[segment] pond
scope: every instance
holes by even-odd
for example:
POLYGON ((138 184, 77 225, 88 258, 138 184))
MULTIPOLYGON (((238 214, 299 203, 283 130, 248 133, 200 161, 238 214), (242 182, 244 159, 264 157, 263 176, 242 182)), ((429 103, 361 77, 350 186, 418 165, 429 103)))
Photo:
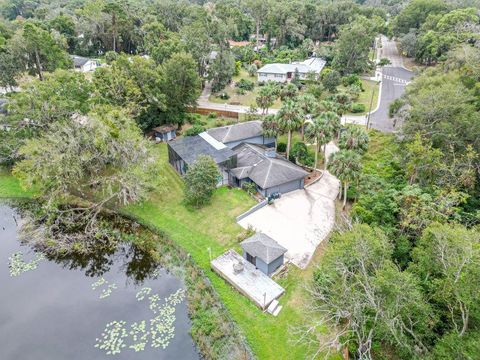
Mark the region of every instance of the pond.
POLYGON ((0 204, 0 359, 5 360, 47 360, 146 359, 200 359, 189 334, 190 324, 182 281, 157 265, 147 254, 130 244, 123 243, 110 253, 97 254, 93 257, 77 257, 49 258, 20 243, 18 236, 20 217, 13 208, 0 204))

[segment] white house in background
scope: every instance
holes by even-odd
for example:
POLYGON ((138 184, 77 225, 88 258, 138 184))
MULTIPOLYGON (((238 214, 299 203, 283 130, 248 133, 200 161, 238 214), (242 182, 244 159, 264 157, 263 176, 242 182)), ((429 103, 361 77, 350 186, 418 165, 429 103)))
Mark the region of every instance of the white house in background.
POLYGON ((319 75, 326 63, 324 59, 313 57, 301 62, 294 62, 289 64, 275 63, 265 65, 257 71, 258 81, 263 82, 269 81, 284 82, 290 81, 292 80, 297 69, 301 80, 306 79, 309 73, 313 73, 319 75))
POLYGON ((100 64, 97 59, 91 59, 74 55, 71 56, 73 61, 75 70, 83 72, 87 72, 94 71, 98 66, 99 68, 100 64))

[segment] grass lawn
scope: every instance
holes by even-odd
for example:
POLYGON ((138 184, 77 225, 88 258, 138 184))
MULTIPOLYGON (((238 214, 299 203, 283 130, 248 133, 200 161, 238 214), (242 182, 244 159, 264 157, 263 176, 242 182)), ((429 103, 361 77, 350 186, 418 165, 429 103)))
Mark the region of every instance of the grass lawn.
POLYGON ((22 189, 20 185, 18 180, 11 175, 9 170, 4 168, 0 167, 0 198, 25 198, 32 197, 35 193, 32 191, 26 191, 22 189))
MULTIPOLYGON (((148 201, 128 207, 122 210, 135 216, 141 220, 162 230, 174 241, 184 248, 204 271, 234 320, 239 325, 258 359, 306 359, 308 352, 307 345, 296 343, 298 336, 294 332, 302 326, 309 325, 313 318, 305 309, 308 298, 305 286, 312 277, 315 265, 321 255, 322 249, 318 249, 310 266, 305 271, 291 266, 286 276, 277 280, 287 291, 280 299, 283 308, 278 317, 263 313, 250 301, 240 294, 210 269, 210 258, 216 257, 232 246, 239 251, 238 236, 245 231, 235 221, 235 217, 252 206, 255 202, 242 190, 223 187, 216 190, 210 204, 200 209, 193 209, 183 204, 182 180, 167 162, 166 144, 160 144, 155 147, 160 155, 159 173, 162 177, 163 190, 152 191, 148 201)), ((0 173, 0 197, 32 196, 21 190, 16 180, 8 172, 4 171, 0 173)), ((312 335, 320 339, 328 332, 323 328, 312 335)), ((331 359, 341 359, 340 355, 334 355, 331 359)))
MULTIPOLYGON (((250 77, 245 69, 241 69, 240 75, 233 77, 233 84, 238 82, 243 78, 254 82, 255 87, 252 91, 248 91, 242 95, 236 94, 236 89, 234 85, 229 85, 221 92, 225 92, 231 97, 227 100, 224 100, 219 97, 212 94, 209 98, 209 101, 215 103, 226 104, 237 103, 244 106, 249 106, 256 105, 255 99, 260 89, 260 86, 258 86, 257 77, 258 76, 250 77)), ((271 108, 280 108, 281 104, 280 99, 277 99, 271 108)))
MULTIPOLYGON (((361 79, 363 85, 364 91, 360 93, 359 98, 353 102, 357 103, 364 104, 366 111, 359 113, 347 113, 347 115, 364 115, 368 113, 370 105, 372 94, 373 91, 373 95, 372 110, 374 110, 377 106, 379 94, 379 89, 380 87, 378 82, 369 80, 361 79)), ((338 89, 339 91, 344 90, 344 86, 339 86, 338 89)))

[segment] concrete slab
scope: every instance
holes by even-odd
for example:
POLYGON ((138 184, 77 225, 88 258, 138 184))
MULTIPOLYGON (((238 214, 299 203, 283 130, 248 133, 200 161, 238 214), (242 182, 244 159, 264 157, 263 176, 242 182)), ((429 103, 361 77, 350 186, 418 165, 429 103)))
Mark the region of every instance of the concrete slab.
POLYGON ((233 250, 229 250, 212 261, 210 267, 237 289, 241 293, 247 297, 263 310, 267 308, 270 304, 284 293, 284 289, 269 277, 259 270, 256 269, 254 265, 244 259, 243 257, 233 250), (242 271, 235 271, 234 265, 241 264, 242 271))
POLYGON ((240 225, 245 228, 251 227, 266 234, 288 249, 285 257, 297 266, 303 269, 308 265, 316 248, 329 234, 334 227, 335 219, 335 200, 338 194, 340 184, 339 180, 325 170, 321 179, 307 188, 284 194, 271 205, 266 206, 239 221, 240 225))

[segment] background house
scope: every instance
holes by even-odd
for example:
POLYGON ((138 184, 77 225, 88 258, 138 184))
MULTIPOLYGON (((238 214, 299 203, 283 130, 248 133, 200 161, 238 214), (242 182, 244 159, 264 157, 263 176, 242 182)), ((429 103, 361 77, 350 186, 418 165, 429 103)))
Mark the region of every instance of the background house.
POLYGON ((268 236, 262 233, 257 233, 240 243, 243 250, 243 257, 261 271, 269 276, 277 270, 284 262, 284 255, 288 250, 268 236))
POLYGON ((155 139, 158 142, 165 142, 176 139, 176 132, 177 126, 175 125, 170 124, 166 124, 161 126, 153 128, 155 139))
POLYGON ((301 62, 294 62, 290 64, 276 63, 265 65, 257 71, 258 82, 264 82, 269 81, 284 82, 291 81, 294 77, 296 70, 298 70, 300 80, 307 79, 308 74, 312 73, 318 76, 324 68, 326 61, 320 58, 313 57, 301 62))
POLYGON ((77 70, 83 72, 87 72, 94 71, 97 67, 101 66, 97 60, 84 57, 77 56, 72 54, 72 58, 75 70, 77 70))

